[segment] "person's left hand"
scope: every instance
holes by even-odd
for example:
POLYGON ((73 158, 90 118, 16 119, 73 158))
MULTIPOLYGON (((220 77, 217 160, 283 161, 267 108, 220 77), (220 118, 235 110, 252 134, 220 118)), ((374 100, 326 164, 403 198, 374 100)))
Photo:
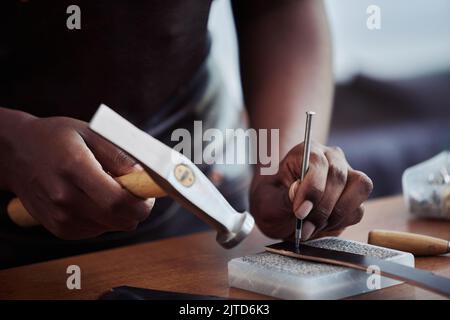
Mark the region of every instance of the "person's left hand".
POLYGON ((250 199, 251 211, 261 231, 270 237, 288 239, 293 237, 295 230, 295 221, 296 217, 303 219, 302 240, 306 240, 326 234, 326 235, 339 233, 343 228, 357 223, 362 219, 364 210, 362 203, 367 199, 373 188, 372 180, 361 171, 353 170, 348 163, 342 150, 336 147, 329 147, 312 142, 309 169, 303 182, 299 182, 303 149, 303 143, 298 145, 291 150, 281 162, 278 173, 274 175, 267 176, 255 175, 250 192, 250 199))

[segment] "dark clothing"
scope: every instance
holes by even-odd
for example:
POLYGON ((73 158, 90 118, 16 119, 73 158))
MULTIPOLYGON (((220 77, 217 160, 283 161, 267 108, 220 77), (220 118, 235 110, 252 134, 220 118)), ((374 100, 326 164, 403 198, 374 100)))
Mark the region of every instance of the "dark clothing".
POLYGON ((141 121, 147 119, 184 85, 203 62, 208 53, 207 22, 211 1, 183 0, 136 0, 132 1, 122 0, 60 0, 56 1, 44 0, 1 0, 0 5, 0 66, 1 73, 0 102, 3 107, 20 109, 40 117, 60 115, 88 121, 100 103, 113 106, 115 110, 137 125, 142 125, 141 121), (69 16, 66 12, 68 5, 78 5, 81 10, 81 30, 69 30, 65 24, 69 16))

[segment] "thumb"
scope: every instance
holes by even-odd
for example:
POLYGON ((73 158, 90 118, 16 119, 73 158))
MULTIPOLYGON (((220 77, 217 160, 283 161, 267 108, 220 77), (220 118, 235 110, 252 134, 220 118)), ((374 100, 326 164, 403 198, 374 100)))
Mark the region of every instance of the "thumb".
POLYGON ((296 180, 290 185, 289 192, 289 198, 291 202, 293 202, 295 197, 296 192, 298 188, 300 181, 301 180, 296 180))
POLYGON ((102 166, 105 171, 115 177, 124 175, 135 171, 142 170, 142 168, 136 161, 136 160, 124 151, 120 149, 99 135, 90 130, 87 134, 83 136, 87 145, 94 155, 97 160, 102 166))

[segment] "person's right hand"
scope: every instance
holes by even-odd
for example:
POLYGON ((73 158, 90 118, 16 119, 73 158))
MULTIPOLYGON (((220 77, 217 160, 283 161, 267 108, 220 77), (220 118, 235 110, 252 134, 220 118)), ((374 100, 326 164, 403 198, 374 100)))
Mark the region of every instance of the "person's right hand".
POLYGON ((130 231, 135 229, 139 223, 147 218, 154 204, 154 199, 143 200, 136 197, 120 186, 112 177, 126 174, 139 169, 135 161, 122 151, 89 129, 87 123, 70 118, 59 117, 43 118, 29 117, 26 121, 22 121, 12 133, 14 137, 10 152, 7 156, 10 163, 8 175, 8 188, 18 196, 29 213, 47 229, 59 238, 72 240, 94 237, 108 231, 130 231))

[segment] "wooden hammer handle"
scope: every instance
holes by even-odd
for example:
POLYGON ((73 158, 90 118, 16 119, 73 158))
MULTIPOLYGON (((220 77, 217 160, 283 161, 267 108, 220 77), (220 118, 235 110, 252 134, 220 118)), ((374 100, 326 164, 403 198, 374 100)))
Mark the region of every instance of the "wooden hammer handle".
MULTIPOLYGON (((136 196, 143 199, 153 198, 157 198, 165 196, 166 192, 158 186, 154 180, 144 171, 139 171, 137 172, 133 172, 129 174, 115 178, 116 181, 123 187, 136 196)), ((21 202, 19 198, 13 198, 7 206, 7 213, 12 221, 19 226, 24 227, 30 227, 39 225, 39 222, 37 221, 30 215, 21 202)))
POLYGON ((411 233, 383 230, 372 230, 369 234, 368 243, 371 244, 412 253, 417 256, 430 256, 444 254, 450 252, 449 241, 429 236, 411 233))

